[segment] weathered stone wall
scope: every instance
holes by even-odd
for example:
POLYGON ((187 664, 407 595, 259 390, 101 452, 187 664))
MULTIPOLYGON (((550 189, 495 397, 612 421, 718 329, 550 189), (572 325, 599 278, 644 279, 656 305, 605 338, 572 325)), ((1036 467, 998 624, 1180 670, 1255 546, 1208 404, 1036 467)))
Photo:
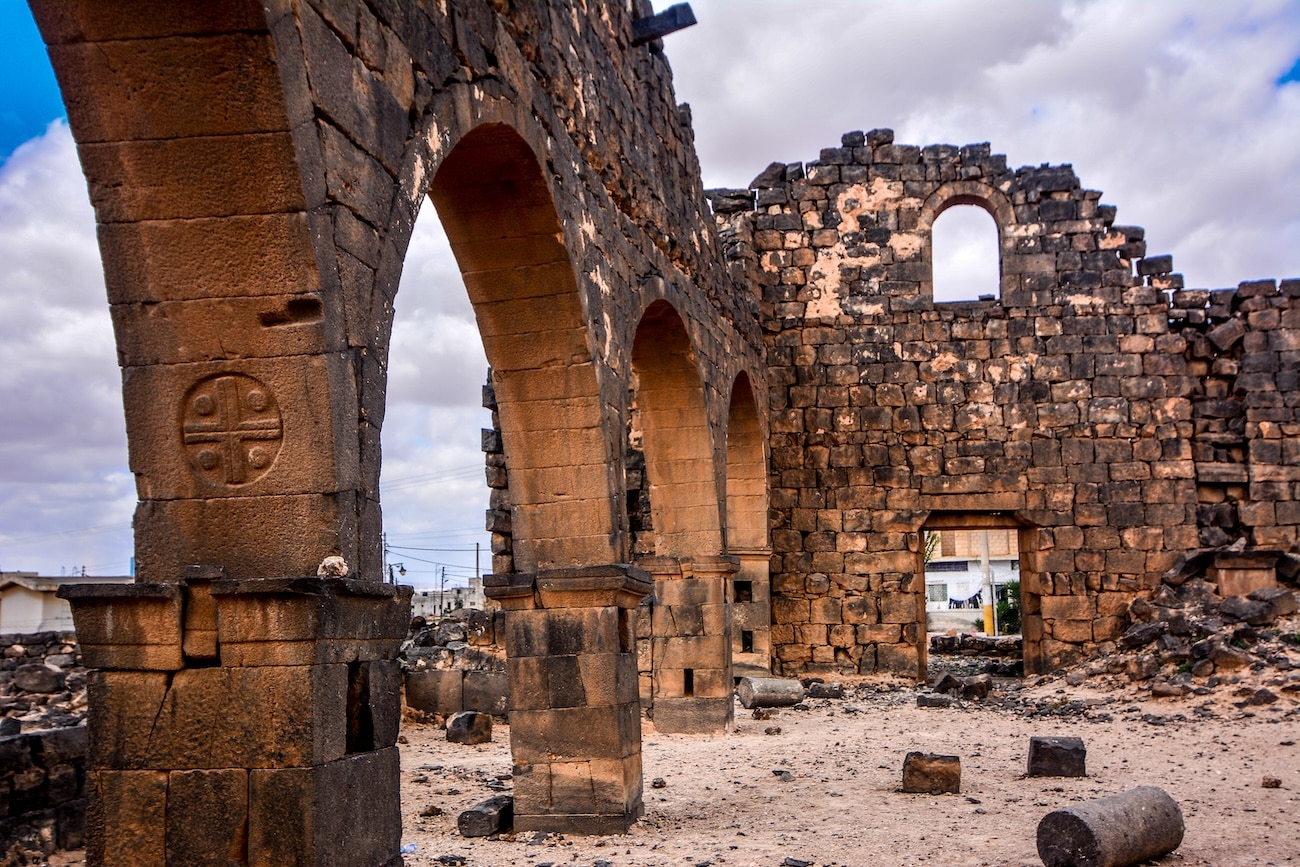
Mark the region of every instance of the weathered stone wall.
POLYGON ((75 849, 82 846, 86 811, 86 771, 87 737, 83 722, 86 699, 86 674, 72 633, 0 634, 0 863, 9 858, 46 856, 57 849, 75 849))
POLYGON ((29 634, 0 634, 0 719, 12 718, 29 729, 76 725, 84 715, 86 674, 74 633, 44 632, 29 634))
POLYGON ((808 164, 773 164, 746 189, 711 193, 729 256, 759 287, 767 351, 771 433, 773 633, 775 664, 784 673, 835 671, 923 673, 925 661, 923 568, 919 532, 928 527, 1020 527, 1026 669, 1036 672, 1061 665, 1117 638, 1127 626, 1129 602, 1152 588, 1183 551, 1239 537, 1276 547, 1294 543, 1300 398, 1295 383, 1299 282, 1244 284, 1237 292, 1187 293, 1168 256, 1147 257, 1142 229, 1115 225, 1116 210, 1080 184, 1069 165, 1012 170, 987 145, 918 147, 895 144, 890 130, 851 134, 808 164), (1001 277, 998 298, 957 303, 933 302, 931 231, 935 218, 953 204, 979 204, 998 225, 1001 277))
POLYGON ((0 861, 7 863, 28 863, 27 857, 38 859, 60 849, 77 849, 83 847, 86 818, 86 777, 87 731, 83 725, 0 737, 0 861))

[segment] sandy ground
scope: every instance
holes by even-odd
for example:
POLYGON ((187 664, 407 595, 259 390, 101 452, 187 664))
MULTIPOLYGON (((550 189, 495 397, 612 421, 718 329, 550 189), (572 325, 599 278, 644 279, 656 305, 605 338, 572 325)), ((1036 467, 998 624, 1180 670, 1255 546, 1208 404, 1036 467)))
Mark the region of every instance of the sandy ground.
POLYGON ((1206 696, 1141 700, 1126 691, 1093 692, 1055 680, 1023 690, 1012 680, 990 702, 942 708, 917 708, 917 688, 881 683, 851 685, 844 700, 808 700, 806 710, 786 709, 761 722, 737 704, 735 732, 716 737, 657 734, 648 722, 643 730, 646 816, 627 835, 603 837, 531 834, 465 840, 455 830, 459 812, 509 786, 508 728, 497 726, 492 745, 451 745, 435 725, 404 726, 402 795, 407 865, 594 865, 600 867, 811 864, 838 867, 865 865, 1040 865, 1035 840, 1037 824, 1050 810, 1142 785, 1157 785, 1173 795, 1185 815, 1186 833, 1182 847, 1157 863, 1169 865, 1300 865, 1300 693, 1285 690, 1272 705, 1238 707, 1253 687, 1225 683, 1206 696), (1086 779, 1029 778, 1024 775, 1030 735, 1073 735, 1083 738, 1088 752, 1086 779), (917 795, 900 793, 903 758, 911 750, 959 755, 963 766, 961 795, 917 795), (1279 788, 1262 787, 1265 775, 1281 779, 1279 788))
MULTIPOLYGON (((810 699, 803 709, 784 709, 761 721, 737 704, 734 732, 714 737, 658 734, 644 722, 645 817, 626 835, 599 837, 524 833, 493 838, 462 839, 455 827, 458 813, 510 787, 509 730, 498 724, 492 744, 464 746, 448 743, 439 726, 407 722, 402 729, 402 805, 406 864, 482 867, 649 867, 653 865, 741 867, 867 867, 871 865, 1040 865, 1035 844, 1037 823, 1053 809, 1147 784, 1162 787, 1180 804, 1187 825, 1184 843, 1160 865, 1300 865, 1300 671, 1268 671, 1218 684, 1205 695, 1151 700, 1135 688, 1070 687, 1059 677, 1031 685, 1008 678, 986 702, 963 702, 949 708, 917 708, 916 696, 929 689, 885 680, 848 684, 844 700, 810 699), (1068 779, 1025 777, 1028 743, 1031 735, 1074 735, 1087 744, 1089 777, 1068 779), (959 755, 963 788, 960 795, 917 795, 900 793, 903 756, 913 750, 959 755), (1260 686, 1269 686, 1278 699, 1264 705, 1247 704, 1260 686), (1277 789, 1262 786, 1266 775, 1281 780, 1277 789)), ((63 852, 50 858, 51 867, 84 865, 84 852, 63 852)))

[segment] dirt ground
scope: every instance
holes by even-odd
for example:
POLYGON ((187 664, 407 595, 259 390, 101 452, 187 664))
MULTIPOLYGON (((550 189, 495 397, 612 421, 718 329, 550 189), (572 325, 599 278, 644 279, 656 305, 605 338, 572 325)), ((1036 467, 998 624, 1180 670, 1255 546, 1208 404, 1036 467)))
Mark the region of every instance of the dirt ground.
MULTIPOLYGON (((786 709, 763 721, 737 705, 735 732, 716 737, 657 734, 648 722, 643 730, 646 816, 626 836, 594 837, 525 834, 465 840, 456 831, 456 815, 509 785, 508 728, 497 726, 492 744, 471 747, 449 744, 436 726, 412 724, 404 728, 402 795, 407 865, 642 867, 652 865, 747 867, 897 865, 1040 865, 1035 842, 1037 823, 1052 809, 1144 785, 1160 786, 1180 804, 1187 825, 1183 845, 1161 865, 1300 865, 1300 692, 1282 689, 1272 704, 1247 705, 1259 683, 1221 683, 1207 695, 1153 700, 1125 690, 1089 690, 1054 679, 1032 686, 1005 680, 990 701, 920 709, 915 696, 926 689, 880 681, 850 685, 844 700, 808 700, 806 710, 786 709), (1087 747, 1087 778, 1026 778, 1027 746, 1031 735, 1079 735, 1087 747), (900 793, 903 758, 911 750, 959 755, 962 794, 937 796, 900 793), (1262 786, 1266 775, 1282 781, 1277 789, 1262 786)), ((1276 690, 1300 679, 1295 671, 1272 687, 1276 690)))
MULTIPOLYGON (((989 699, 942 708, 917 706, 917 695, 929 687, 880 680, 846 684, 845 699, 813 699, 760 721, 737 704, 734 731, 717 737, 664 735, 643 723, 645 817, 626 835, 599 837, 534 834, 465 839, 455 830, 458 813, 510 788, 509 727, 497 725, 492 744, 464 746, 447 743, 442 727, 408 722, 403 725, 401 794, 407 866, 530 867, 707 867, 865 867, 907 865, 1037 867, 1036 827, 1055 808, 1145 785, 1160 786, 1180 804, 1187 829, 1181 848, 1157 862, 1162 865, 1300 865, 1300 670, 1264 671, 1234 676, 1181 698, 1149 698, 1149 691, 1097 677, 1072 687, 1063 679, 1001 679, 989 699), (1078 735, 1087 747, 1087 778, 1026 778, 1027 746, 1031 735, 1078 735), (901 794, 903 756, 913 750, 960 756, 962 774, 960 795, 901 794), (1281 781, 1276 788, 1263 786, 1266 776, 1281 781), (1261 702, 1261 687, 1273 696, 1261 702)), ((50 867, 84 865, 84 852, 56 853, 50 867)))

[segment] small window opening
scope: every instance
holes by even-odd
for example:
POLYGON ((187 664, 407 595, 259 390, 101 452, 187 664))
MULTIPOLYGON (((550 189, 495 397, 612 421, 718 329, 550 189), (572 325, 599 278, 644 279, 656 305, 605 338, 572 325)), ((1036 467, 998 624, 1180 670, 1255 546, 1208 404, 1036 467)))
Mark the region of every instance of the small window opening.
POLYGON ((692 697, 694 694, 694 674, 693 669, 688 668, 683 671, 683 695, 686 697, 692 697))
POLYGON ((750 630, 742 630, 741 635, 741 651, 745 653, 754 653, 754 633, 750 630))
POLYGON ((738 603, 749 603, 753 602, 753 585, 751 580, 736 580, 734 583, 734 601, 738 603))
POLYGON ((348 754, 375 750, 375 735, 370 697, 369 664, 358 661, 353 661, 348 664, 348 674, 346 704, 347 725, 346 734, 346 750, 348 754))
POLYGON ((997 300, 1000 296, 1000 246, 997 226, 990 214, 978 205, 962 204, 952 206, 942 212, 933 224, 931 241, 933 292, 933 300, 937 303, 984 300, 997 300))

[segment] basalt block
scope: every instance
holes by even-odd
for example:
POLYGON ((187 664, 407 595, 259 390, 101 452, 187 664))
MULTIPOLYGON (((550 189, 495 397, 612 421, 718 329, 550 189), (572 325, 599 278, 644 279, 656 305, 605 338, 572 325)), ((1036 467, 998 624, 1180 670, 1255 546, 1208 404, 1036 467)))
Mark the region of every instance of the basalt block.
POLYGON ((1027 776, 1086 777, 1086 748, 1081 738, 1075 737, 1035 736, 1030 739, 1027 776))

